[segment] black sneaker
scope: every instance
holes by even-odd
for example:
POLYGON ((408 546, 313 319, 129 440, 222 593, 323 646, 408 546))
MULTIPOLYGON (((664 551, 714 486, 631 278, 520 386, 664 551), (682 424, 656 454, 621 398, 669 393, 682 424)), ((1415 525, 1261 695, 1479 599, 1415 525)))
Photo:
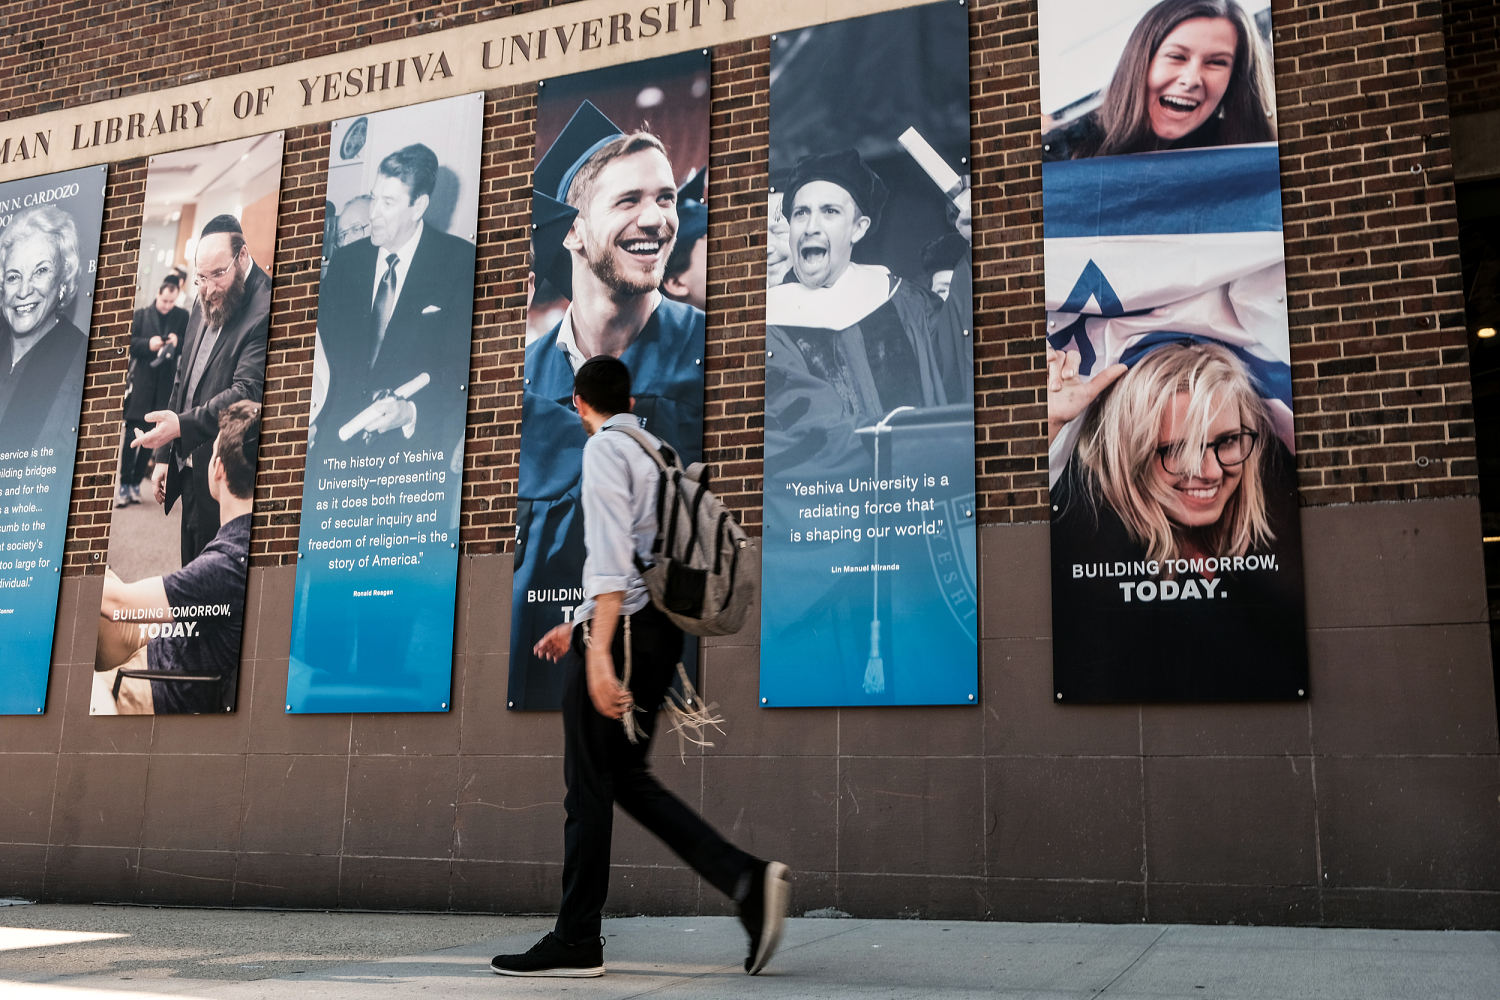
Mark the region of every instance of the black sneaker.
POLYGON ((779 943, 790 898, 790 885, 787 877, 789 870, 785 864, 779 862, 759 863, 752 871, 748 895, 740 904, 739 919, 751 938, 749 952, 744 965, 746 972, 751 975, 758 974, 770 959, 779 943))
POLYGON ((602 976, 605 971, 602 955, 602 938, 569 945, 549 932, 524 954, 496 955, 490 964, 492 970, 499 975, 519 976, 585 978, 602 976))

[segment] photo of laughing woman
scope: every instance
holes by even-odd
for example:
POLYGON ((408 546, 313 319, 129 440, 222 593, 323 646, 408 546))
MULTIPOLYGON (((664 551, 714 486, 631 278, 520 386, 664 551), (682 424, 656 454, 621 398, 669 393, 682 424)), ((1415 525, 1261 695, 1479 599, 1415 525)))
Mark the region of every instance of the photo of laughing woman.
POLYGON ((1301 697, 1307 685, 1295 463, 1273 428, 1265 402, 1237 354, 1221 344, 1184 339, 1155 346, 1129 366, 1117 364, 1081 382, 1076 353, 1048 351, 1050 432, 1083 413, 1077 448, 1050 494, 1053 507, 1053 600, 1057 610, 1054 641, 1059 699, 1067 701, 1278 699, 1301 697), (1069 607, 1087 617, 1065 627, 1069 607))
MULTIPOLYGON (((1044 123, 1043 156, 1044 162, 1155 151, 1263 142, 1276 140, 1274 89, 1270 54, 1256 21, 1241 0, 1162 0, 1147 11, 1130 32, 1111 79, 1103 89, 1052 112, 1044 123), (1092 109, 1076 113, 1096 101, 1092 109)), ((1082 62, 1087 55, 1081 48, 1062 57, 1068 63, 1082 62)), ((1111 0, 1109 14, 1122 12, 1111 0)), ((1082 9, 1085 3, 1075 0, 1071 6, 1082 9)), ((1080 23, 1096 23, 1087 16, 1080 23)))

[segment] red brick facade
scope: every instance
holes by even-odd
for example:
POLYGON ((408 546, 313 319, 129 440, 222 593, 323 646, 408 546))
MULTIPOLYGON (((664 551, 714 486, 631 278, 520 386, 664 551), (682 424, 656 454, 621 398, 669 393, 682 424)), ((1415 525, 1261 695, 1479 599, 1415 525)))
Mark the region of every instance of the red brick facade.
MULTIPOLYGON (((1445 100, 1443 10, 1429 2, 1369 2, 1275 3, 1275 40, 1300 474, 1304 502, 1311 505, 1471 494, 1477 490, 1445 100)), ((971 36, 979 491, 982 523, 1045 520, 1046 463, 1042 366, 1042 267, 1035 10, 1032 0, 981 0, 972 5, 971 36)), ((44 2, 6 15, 0 46, 0 102, 11 118, 356 48, 366 44, 537 8, 540 4, 251 2, 96 7, 44 2)), ((719 467, 720 485, 748 524, 758 525, 761 447, 764 179, 768 130, 768 48, 756 40, 716 47, 713 59, 707 457, 719 467)), ((464 552, 506 551, 512 537, 522 358, 522 319, 534 90, 526 85, 487 93, 473 364, 462 520, 464 552)), ((254 531, 257 564, 294 558, 315 316, 327 127, 293 129, 286 135, 263 446, 254 531)), ((123 381, 145 164, 135 159, 112 167, 68 551, 68 573, 100 567, 106 543, 116 420, 123 381)), ((1494 5, 1448 1, 1450 22, 1468 32, 1451 57, 1477 67, 1457 93, 1476 106, 1495 101, 1497 73, 1480 40, 1494 24, 1494 5)))

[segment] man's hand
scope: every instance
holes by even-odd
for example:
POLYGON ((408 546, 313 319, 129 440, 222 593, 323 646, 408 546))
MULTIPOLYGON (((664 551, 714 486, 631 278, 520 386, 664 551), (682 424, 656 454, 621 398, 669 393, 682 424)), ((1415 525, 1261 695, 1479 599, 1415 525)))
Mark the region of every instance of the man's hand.
POLYGON ((608 647, 595 645, 590 648, 586 657, 586 676, 590 698, 597 712, 606 718, 616 720, 633 708, 633 699, 629 690, 622 685, 615 674, 612 657, 608 647))
POLYGON ((555 663, 568 652, 573 623, 563 623, 548 631, 533 647, 534 654, 539 657, 555 663))
POLYGON ((1076 417, 1109 386, 1128 370, 1124 364, 1115 363, 1084 382, 1079 376, 1080 356, 1076 349, 1065 352, 1056 350, 1049 345, 1046 349, 1048 375, 1047 394, 1048 420, 1048 439, 1050 443, 1067 423, 1076 417))
POLYGON ((153 487, 153 494, 158 504, 164 504, 166 496, 166 483, 168 468, 166 462, 157 462, 153 467, 151 473, 151 480, 153 487))
MULTIPOLYGON (((397 428, 414 428, 417 417, 417 408, 413 402, 392 395, 388 395, 374 401, 368 411, 370 415, 363 428, 369 433, 381 433, 397 428)), ((406 431, 408 437, 412 432, 406 431)))
POLYGON ((146 422, 157 425, 149 432, 136 431, 136 436, 132 442, 132 446, 154 449, 178 439, 181 433, 179 418, 175 412, 168 410, 146 412, 145 417, 146 422))
POLYGON ((619 719, 633 707, 633 696, 616 675, 611 651, 624 594, 621 590, 595 595, 594 615, 590 623, 589 642, 585 657, 586 680, 591 701, 600 715, 610 719, 619 719))
POLYGON ((161 336, 157 335, 152 335, 148 342, 149 351, 156 352, 160 351, 165 342, 161 336))

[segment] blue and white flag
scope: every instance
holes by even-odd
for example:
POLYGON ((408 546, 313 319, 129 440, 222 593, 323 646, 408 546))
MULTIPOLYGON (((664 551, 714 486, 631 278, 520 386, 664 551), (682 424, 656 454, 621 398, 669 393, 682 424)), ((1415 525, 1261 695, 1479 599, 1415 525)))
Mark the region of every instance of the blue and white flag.
MULTIPOLYGON (((1180 339, 1213 340, 1229 346, 1246 366, 1269 407, 1276 432, 1288 449, 1293 450, 1290 367, 1278 155, 1274 143, 1059 161, 1043 165, 1045 284, 1048 342, 1054 349, 1079 351, 1081 376, 1089 377, 1120 361, 1130 366, 1154 345, 1180 339)), ((1050 449, 1051 483, 1055 484, 1075 446, 1080 416, 1059 434, 1050 449)))

